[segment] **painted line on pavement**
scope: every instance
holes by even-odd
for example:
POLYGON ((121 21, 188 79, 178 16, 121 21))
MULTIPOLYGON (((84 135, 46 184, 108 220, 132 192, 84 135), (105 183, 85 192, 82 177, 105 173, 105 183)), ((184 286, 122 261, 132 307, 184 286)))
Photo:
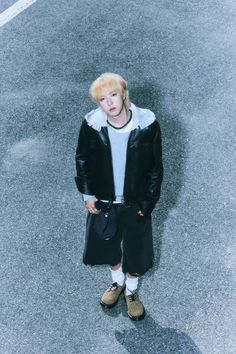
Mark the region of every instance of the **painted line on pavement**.
POLYGON ((16 16, 22 12, 27 8, 37 1, 38 0, 19 0, 10 7, 1 13, 0 14, 0 27, 1 27, 10 21, 16 16))

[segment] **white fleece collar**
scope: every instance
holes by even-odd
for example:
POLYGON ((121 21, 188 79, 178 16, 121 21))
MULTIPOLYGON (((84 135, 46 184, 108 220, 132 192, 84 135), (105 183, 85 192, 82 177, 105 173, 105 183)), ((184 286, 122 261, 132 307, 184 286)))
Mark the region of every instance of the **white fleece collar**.
MULTIPOLYGON (((141 129, 142 129, 148 126, 154 122, 155 120, 155 116, 153 112, 147 109, 143 109, 136 106, 132 103, 131 104, 130 109, 132 112, 132 117, 133 125, 131 129, 132 130, 137 128, 139 125, 141 129)), ((87 115, 86 113, 85 118, 89 126, 98 131, 100 131, 102 127, 107 127, 107 114, 100 109, 102 108, 97 108, 97 109, 90 111, 87 115)))

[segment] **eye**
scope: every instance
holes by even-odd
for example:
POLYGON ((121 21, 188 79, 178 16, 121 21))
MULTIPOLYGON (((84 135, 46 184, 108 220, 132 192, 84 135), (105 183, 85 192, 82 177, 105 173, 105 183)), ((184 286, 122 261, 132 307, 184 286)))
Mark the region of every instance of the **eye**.
POLYGON ((118 94, 115 92, 111 94, 113 95, 111 96, 116 96, 118 94))
POLYGON ((102 97, 100 98, 99 99, 100 102, 104 100, 104 97, 102 97))

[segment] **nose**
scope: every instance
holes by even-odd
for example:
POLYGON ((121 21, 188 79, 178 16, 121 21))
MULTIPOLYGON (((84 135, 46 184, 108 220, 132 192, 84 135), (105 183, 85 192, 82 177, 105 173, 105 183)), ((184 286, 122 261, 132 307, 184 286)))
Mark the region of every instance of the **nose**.
POLYGON ((108 96, 106 99, 107 105, 110 105, 108 106, 112 105, 112 98, 108 96))

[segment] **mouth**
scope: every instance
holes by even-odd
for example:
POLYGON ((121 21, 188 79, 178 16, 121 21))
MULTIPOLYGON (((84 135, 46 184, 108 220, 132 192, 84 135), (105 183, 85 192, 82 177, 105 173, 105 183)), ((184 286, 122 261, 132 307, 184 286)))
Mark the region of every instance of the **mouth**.
POLYGON ((116 108, 114 107, 112 108, 111 109, 110 107, 109 112, 112 112, 116 110, 116 108))

